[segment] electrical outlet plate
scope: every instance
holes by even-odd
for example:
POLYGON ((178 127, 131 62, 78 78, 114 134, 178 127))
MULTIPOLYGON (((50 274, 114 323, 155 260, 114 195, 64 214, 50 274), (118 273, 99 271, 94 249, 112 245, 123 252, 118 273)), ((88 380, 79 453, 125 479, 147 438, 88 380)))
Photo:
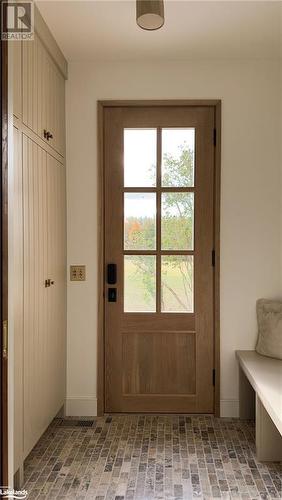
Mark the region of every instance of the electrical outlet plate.
POLYGON ((85 281, 86 279, 86 266, 84 265, 79 265, 75 266, 70 266, 70 280, 73 281, 85 281))

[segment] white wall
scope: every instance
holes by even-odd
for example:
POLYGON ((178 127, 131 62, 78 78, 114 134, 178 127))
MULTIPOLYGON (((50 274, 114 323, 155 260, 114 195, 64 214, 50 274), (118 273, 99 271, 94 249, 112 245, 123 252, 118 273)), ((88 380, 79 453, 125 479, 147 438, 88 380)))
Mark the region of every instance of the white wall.
POLYGON ((99 99, 180 99, 221 98, 223 103, 221 219, 221 408, 223 416, 236 416, 238 411, 238 376, 234 353, 235 349, 251 349, 255 346, 256 332, 255 304, 257 297, 276 297, 280 295, 280 274, 281 270, 280 247, 280 133, 279 107, 280 93, 279 63, 274 61, 233 61, 146 63, 127 62, 119 63, 70 63, 67 87, 67 146, 68 234, 68 264, 87 264, 87 281, 83 283, 68 283, 68 338, 67 411, 69 415, 94 414, 96 410, 96 367, 97 323, 97 131, 96 104, 99 99))

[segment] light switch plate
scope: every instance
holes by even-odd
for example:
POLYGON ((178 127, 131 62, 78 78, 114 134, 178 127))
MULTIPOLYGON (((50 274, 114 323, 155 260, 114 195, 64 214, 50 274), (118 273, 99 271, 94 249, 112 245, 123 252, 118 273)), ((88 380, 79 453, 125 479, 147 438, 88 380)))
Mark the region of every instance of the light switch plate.
POLYGON ((84 265, 79 265, 75 266, 70 266, 70 280, 73 281, 85 281, 86 279, 86 266, 84 265))

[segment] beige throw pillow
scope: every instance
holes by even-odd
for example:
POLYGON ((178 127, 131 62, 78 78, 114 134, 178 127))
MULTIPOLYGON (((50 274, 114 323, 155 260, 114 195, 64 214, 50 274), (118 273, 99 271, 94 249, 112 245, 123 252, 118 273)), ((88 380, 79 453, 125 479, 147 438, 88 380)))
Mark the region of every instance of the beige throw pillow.
POLYGON ((257 352, 262 355, 279 359, 282 359, 282 301, 269 300, 265 299, 258 299, 257 304, 258 337, 256 348, 257 352))

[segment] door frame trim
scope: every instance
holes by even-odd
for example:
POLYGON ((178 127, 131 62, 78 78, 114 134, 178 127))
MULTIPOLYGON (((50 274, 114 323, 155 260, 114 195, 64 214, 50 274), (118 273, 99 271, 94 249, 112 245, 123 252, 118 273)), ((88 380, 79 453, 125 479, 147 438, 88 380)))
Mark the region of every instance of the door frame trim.
POLYGON ((104 110, 108 107, 138 107, 155 106, 163 107, 180 106, 195 107, 193 106, 209 107, 213 107, 215 112, 216 143, 214 150, 214 164, 215 168, 214 177, 214 243, 215 257, 214 280, 214 354, 215 382, 214 415, 220 417, 220 205, 221 183, 221 100, 97 100, 98 124, 98 227, 99 232, 98 247, 98 335, 97 358, 97 415, 101 417, 104 413, 105 405, 104 401, 105 393, 105 342, 104 327, 105 281, 104 244, 105 232, 104 209, 105 194, 104 175, 104 110))

